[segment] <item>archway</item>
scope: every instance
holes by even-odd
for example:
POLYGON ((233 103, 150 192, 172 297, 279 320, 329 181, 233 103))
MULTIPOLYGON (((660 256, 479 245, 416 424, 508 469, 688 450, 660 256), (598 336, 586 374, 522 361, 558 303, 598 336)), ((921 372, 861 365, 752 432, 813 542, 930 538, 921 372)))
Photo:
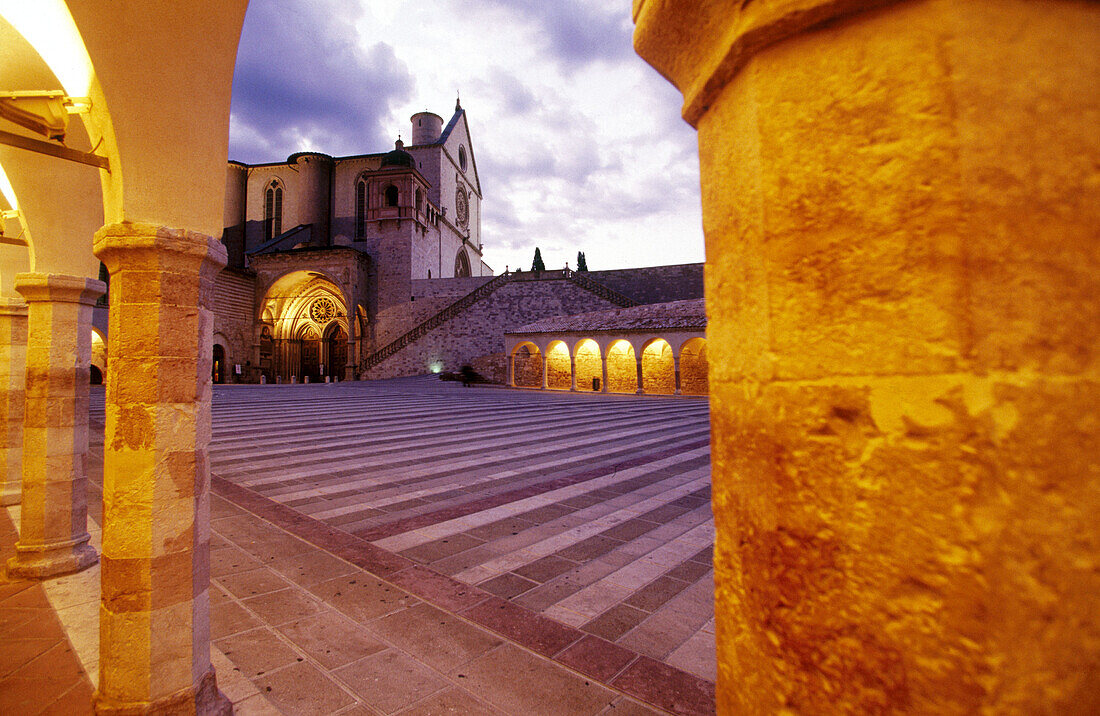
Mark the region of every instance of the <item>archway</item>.
POLYGON ((572 373, 570 357, 568 346, 563 342, 559 340, 551 342, 547 349, 546 355, 547 367, 547 384, 550 389, 569 390, 572 385, 572 373))
POLYGON ((594 380, 602 381, 602 366, 601 351, 599 345, 593 339, 583 339, 574 346, 576 378, 577 389, 586 391, 593 390, 594 380))
POLYGON ((469 260, 465 250, 460 250, 456 256, 454 270, 454 277, 458 278, 471 276, 471 269, 469 260))
POLYGON ((295 374, 302 382, 311 381, 316 382, 321 376, 322 365, 321 348, 321 336, 314 327, 308 326, 301 331, 298 345, 299 351, 299 358, 298 369, 295 374))
POLYGON ((261 322, 261 368, 284 381, 309 379, 313 381, 323 380, 324 375, 342 376, 347 359, 348 314, 344 297, 338 286, 328 277, 317 271, 294 271, 274 281, 261 302, 258 318, 261 322), (341 340, 330 340, 335 335, 344 336, 341 340), (339 351, 340 355, 330 356, 333 350, 339 351), (270 349, 270 360, 265 351, 270 349))
POLYGON ((657 338, 647 343, 642 353, 642 369, 643 391, 648 394, 675 394, 675 368, 672 349, 669 343, 663 339, 657 338))
POLYGON ((637 391, 637 363, 633 346, 627 340, 618 340, 611 344, 607 353, 607 386, 608 392, 633 393, 637 391))
POLYGON ((513 353, 513 369, 514 385, 518 387, 542 387, 542 369, 543 357, 537 346, 530 342, 526 342, 516 347, 513 353))
POLYGON ((706 341, 702 338, 692 338, 681 346, 680 359, 681 393, 689 395, 705 395, 709 393, 706 341))
POLYGON ((214 384, 221 384, 225 382, 225 350, 223 346, 219 344, 213 344, 212 375, 212 380, 214 384))
POLYGON ((91 330, 91 356, 90 360, 91 384, 102 384, 106 374, 108 358, 108 350, 106 340, 100 331, 93 327, 91 330))

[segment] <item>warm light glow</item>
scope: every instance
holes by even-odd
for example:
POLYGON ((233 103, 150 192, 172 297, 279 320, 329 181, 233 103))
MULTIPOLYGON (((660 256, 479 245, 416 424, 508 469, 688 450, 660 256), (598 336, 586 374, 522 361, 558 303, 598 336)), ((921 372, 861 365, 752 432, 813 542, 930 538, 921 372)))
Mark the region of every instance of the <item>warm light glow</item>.
POLYGON ((19 208, 17 197, 13 188, 4 170, 2 165, 0 165, 0 193, 7 202, 12 210, 18 210, 19 208))
POLYGON ((593 339, 584 339, 576 345, 576 355, 593 355, 598 357, 600 353, 599 345, 593 339))
POLYGON ((565 343, 560 341, 556 342, 550 347, 548 352, 550 353, 568 356, 569 352, 568 348, 565 343))
POLYGON ((0 0, 0 15, 16 29, 41 56, 59 80, 68 96, 87 97, 92 82, 93 68, 82 39, 69 11, 63 0, 0 0))

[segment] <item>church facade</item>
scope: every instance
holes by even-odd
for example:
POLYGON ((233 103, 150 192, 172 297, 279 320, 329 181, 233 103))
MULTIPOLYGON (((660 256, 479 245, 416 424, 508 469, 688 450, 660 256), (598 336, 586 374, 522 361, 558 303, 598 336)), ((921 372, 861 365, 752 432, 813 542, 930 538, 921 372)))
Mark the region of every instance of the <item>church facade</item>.
POLYGON ((381 343, 409 328, 424 313, 425 293, 448 297, 471 289, 494 274, 482 257, 481 226, 482 194, 466 112, 458 103, 448 123, 431 111, 413 115, 409 146, 398 140, 392 151, 341 157, 312 152, 295 153, 284 162, 248 165, 230 160, 226 180, 225 225, 222 241, 228 250, 229 264, 218 278, 215 290, 215 381, 352 379, 362 360, 381 343), (425 281, 439 290, 424 291, 425 281), (421 293, 421 306, 412 306, 421 293))

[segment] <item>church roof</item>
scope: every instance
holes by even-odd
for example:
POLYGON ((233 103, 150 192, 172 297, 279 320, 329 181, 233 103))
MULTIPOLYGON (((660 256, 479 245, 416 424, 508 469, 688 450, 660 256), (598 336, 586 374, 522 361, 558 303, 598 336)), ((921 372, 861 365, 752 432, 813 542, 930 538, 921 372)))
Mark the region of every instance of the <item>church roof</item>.
POLYGON ((606 310, 548 318, 505 331, 509 334, 524 334, 605 331, 704 330, 707 324, 704 299, 694 299, 606 310))

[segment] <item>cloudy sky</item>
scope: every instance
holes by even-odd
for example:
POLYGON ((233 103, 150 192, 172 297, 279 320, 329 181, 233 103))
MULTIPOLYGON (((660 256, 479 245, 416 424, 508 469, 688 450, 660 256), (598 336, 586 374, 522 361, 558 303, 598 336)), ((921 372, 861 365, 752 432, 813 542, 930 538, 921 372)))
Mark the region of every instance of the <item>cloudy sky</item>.
POLYGON ((577 251, 584 251, 591 270, 703 261, 695 132, 679 117, 680 94, 632 52, 629 1, 593 0, 253 0, 247 13, 236 67, 230 137, 230 158, 250 163, 282 160, 295 151, 314 150, 337 156, 387 150, 399 133, 408 139, 410 114, 427 109, 450 119, 457 91, 467 112, 484 197, 482 230, 486 261, 498 272, 507 267, 529 269, 535 246, 539 246, 548 267, 575 266, 577 251))

